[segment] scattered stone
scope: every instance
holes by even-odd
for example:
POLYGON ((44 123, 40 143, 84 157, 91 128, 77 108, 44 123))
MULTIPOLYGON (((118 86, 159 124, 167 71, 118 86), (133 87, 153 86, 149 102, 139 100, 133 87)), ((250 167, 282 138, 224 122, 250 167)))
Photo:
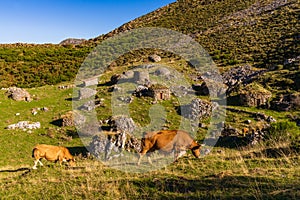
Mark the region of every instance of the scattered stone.
POLYGON ((274 99, 271 103, 271 109, 278 111, 288 111, 294 109, 296 109, 295 110, 300 108, 300 93, 295 93, 293 94, 281 95, 276 99, 274 99))
POLYGON ((161 57, 155 54, 151 55, 147 58, 152 62, 157 62, 161 61, 161 57))
POLYGON ((125 97, 118 97, 117 99, 123 102, 128 104, 132 102, 133 101, 133 97, 129 96, 125 97))
POLYGON ((247 135, 247 139, 248 139, 250 145, 255 145, 263 139, 264 139, 264 135, 265 135, 264 131, 260 130, 252 130, 252 133, 247 135))
POLYGON ((148 96, 149 92, 149 88, 145 86, 141 85, 138 85, 133 94, 137 97, 148 96))
POLYGON ((146 84, 146 85, 150 84, 150 80, 148 71, 134 71, 134 76, 133 78, 134 82, 138 83, 139 84, 143 84, 141 85, 146 84))
POLYGON ((189 94, 194 94, 195 92, 191 89, 193 88, 189 88, 185 86, 180 85, 178 86, 171 86, 171 88, 170 88, 172 92, 173 92, 176 97, 183 97, 189 94))
POLYGON ((44 107, 41 109, 45 112, 48 112, 49 110, 49 108, 45 107, 44 107))
POLYGON ((230 126, 232 125, 225 124, 225 125, 222 130, 221 134, 222 136, 226 136, 239 135, 239 131, 234 127, 230 126))
POLYGON ((136 126, 132 118, 126 116, 120 115, 121 116, 116 116, 111 119, 111 126, 113 130, 124 132, 131 133, 136 129, 136 126))
POLYGON ((84 116, 79 114, 80 113, 76 113, 72 111, 70 111, 68 112, 63 115, 61 115, 62 123, 61 125, 64 127, 76 126, 80 126, 80 125, 84 124, 85 120, 85 117, 84 116))
POLYGON ((21 121, 15 124, 12 124, 6 127, 8 129, 14 130, 15 129, 24 129, 22 130, 29 129, 39 129, 41 126, 40 122, 35 122, 25 121, 21 121))
POLYGON ((89 79, 83 80, 83 86, 86 87, 91 86, 98 85, 98 78, 96 77, 94 77, 89 79))
POLYGON ((212 103, 199 99, 196 99, 192 100, 191 104, 184 106, 181 107, 181 115, 189 119, 195 120, 197 119, 201 119, 207 117, 208 117, 211 115, 212 111, 217 105, 213 105, 212 103))
POLYGON ((79 91, 79 100, 86 99, 91 97, 97 94, 97 91, 93 89, 89 88, 81 88, 79 91))
POLYGON ((20 113, 17 113, 14 115, 19 116, 20 116, 20 113))
POLYGON ((271 123, 276 122, 276 118, 275 120, 272 116, 270 116, 265 120, 269 123, 271 123))
POLYGON ((89 101, 84 103, 84 104, 77 109, 81 110, 84 110, 89 111, 94 110, 96 106, 93 100, 89 100, 89 101))
POLYGON ((58 89, 66 90, 67 89, 74 88, 74 85, 60 85, 59 84, 58 89))
POLYGON ((228 93, 231 92, 232 89, 239 84, 243 83, 245 84, 250 83, 253 79, 255 77, 265 72, 265 70, 253 70, 251 66, 247 65, 243 66, 239 66, 234 68, 232 68, 228 71, 222 74, 223 79, 224 83, 228 86, 228 93))
POLYGON ((251 124, 252 121, 249 119, 244 122, 247 124, 251 124))
POLYGON ((167 68, 161 67, 157 69, 156 69, 154 73, 155 75, 160 76, 169 76, 170 74, 170 72, 167 68))
POLYGON ((27 102, 31 101, 31 97, 29 93, 24 89, 15 87, 10 87, 7 92, 9 98, 11 98, 16 101, 29 101, 27 102))

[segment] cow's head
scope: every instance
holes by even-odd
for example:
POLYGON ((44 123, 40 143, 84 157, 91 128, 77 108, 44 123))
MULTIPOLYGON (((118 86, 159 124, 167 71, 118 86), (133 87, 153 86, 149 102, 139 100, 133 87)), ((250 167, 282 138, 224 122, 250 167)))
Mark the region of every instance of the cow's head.
POLYGON ((198 145, 192 148, 192 153, 196 158, 200 158, 200 156, 201 152, 200 154, 201 145, 198 145))
POLYGON ((68 162, 71 167, 74 167, 75 165, 75 158, 71 158, 73 159, 69 159, 68 162))

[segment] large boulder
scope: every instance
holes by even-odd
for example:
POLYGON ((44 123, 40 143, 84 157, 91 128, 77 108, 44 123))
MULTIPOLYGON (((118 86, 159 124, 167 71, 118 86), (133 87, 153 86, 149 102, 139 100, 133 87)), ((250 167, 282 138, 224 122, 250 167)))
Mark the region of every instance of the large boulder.
POLYGON ((117 132, 103 131, 99 134, 94 136, 89 146, 89 149, 92 154, 98 158, 102 159, 109 160, 116 157, 123 156, 123 152, 124 150, 128 151, 132 151, 139 152, 141 148, 141 144, 139 140, 132 135, 128 133, 124 132, 117 132))
POLYGON ((15 87, 12 87, 8 89, 7 93, 9 98, 11 98, 16 101, 31 101, 31 97, 29 93, 24 89, 15 87))
POLYGON ((122 132, 133 133, 133 131, 137 128, 132 118, 125 116, 121 115, 119 116, 114 116, 111 121, 111 125, 114 130, 122 132))

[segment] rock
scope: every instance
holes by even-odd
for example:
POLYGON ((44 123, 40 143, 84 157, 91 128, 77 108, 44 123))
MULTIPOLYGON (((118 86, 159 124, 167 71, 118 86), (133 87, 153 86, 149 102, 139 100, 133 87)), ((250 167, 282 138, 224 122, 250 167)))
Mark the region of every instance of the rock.
POLYGON ((129 96, 125 97, 118 97, 117 99, 123 102, 128 104, 132 102, 133 101, 133 97, 129 96))
POLYGON ((87 79, 83 81, 83 86, 86 87, 91 86, 98 85, 98 78, 96 77, 92 77, 94 78, 87 79))
POLYGON ((85 39, 70 38, 69 38, 67 39, 66 39, 60 42, 59 45, 78 45, 83 43, 87 40, 85 39))
POLYGON ((181 111, 181 115, 192 120, 201 119, 205 117, 209 117, 210 116, 212 112, 213 106, 210 102, 204 101, 200 99, 195 99, 193 100, 192 100, 191 104, 184 106, 182 106, 181 111))
POLYGON ((230 93, 233 88, 237 85, 241 83, 250 83, 253 78, 265 72, 265 70, 253 70, 251 66, 250 65, 246 65, 244 66, 240 66, 233 68, 232 68, 228 71, 222 74, 223 79, 225 84, 228 86, 228 93, 230 93))
POLYGON ((265 120, 269 123, 271 123, 276 122, 276 118, 275 120, 272 116, 270 116, 265 120))
POLYGON ((143 84, 147 85, 150 84, 150 80, 148 71, 134 71, 134 76, 133 78, 134 82, 139 83, 137 84, 142 84, 143 86, 143 84))
POLYGON ((45 112, 48 112, 49 110, 49 108, 48 107, 44 107, 41 109, 45 112))
POLYGON ((63 89, 63 90, 67 89, 72 88, 75 86, 73 85, 60 85, 59 84, 58 89, 63 89))
POLYGON ((96 107, 96 106, 93 100, 90 100, 86 102, 85 103, 77 109, 82 110, 90 111, 95 109, 96 107))
POLYGON ((25 121, 21 121, 15 124, 12 124, 6 127, 8 129, 13 129, 11 130, 18 129, 24 129, 22 130, 29 129, 39 129, 41 126, 40 122, 35 122, 25 121))
POLYGON ((135 90, 133 94, 137 97, 148 96, 149 94, 149 88, 145 86, 141 85, 138 85, 135 90))
POLYGON ((249 119, 244 122, 247 124, 251 124, 252 121, 249 119))
POLYGON ((252 83, 242 87, 240 87, 237 92, 238 93, 237 97, 238 99, 239 105, 244 106, 250 106, 254 107, 267 106, 270 98, 272 97, 272 93, 264 88, 264 87, 256 83, 252 83))
POLYGON ((123 132, 132 133, 136 128, 136 126, 132 118, 126 116, 122 116, 116 116, 112 118, 112 123, 111 125, 113 129, 119 131, 123 132))
POLYGON ((156 69, 154 73, 155 75, 160 76, 169 76, 170 74, 170 72, 167 68, 161 67, 157 69, 156 69))
POLYGON ((271 109, 278 111, 288 111, 293 109, 296 110, 300 108, 300 94, 299 92, 297 93, 290 94, 284 95, 282 95, 278 97, 271 102, 271 109))
POLYGON ((222 130, 221 134, 222 136, 226 136, 239 135, 239 131, 235 128, 230 125, 226 124, 225 124, 224 128, 222 130))
POLYGON ((29 93, 24 89, 19 88, 15 87, 10 87, 7 92, 9 98, 11 98, 16 101, 29 101, 27 102, 31 101, 31 97, 29 93))
POLYGON ((89 146, 90 152, 94 154, 97 158, 103 158, 106 160, 111 160, 111 159, 116 157, 123 156, 122 152, 125 150, 129 151, 134 150, 137 152, 139 152, 141 148, 141 144, 139 140, 132 135, 129 134, 124 132, 114 132, 102 131, 101 133, 93 137, 91 142, 89 146))
POLYGON ((152 62, 157 62, 161 61, 161 57, 155 54, 151 55, 147 58, 152 62))
POLYGON ((39 109, 33 108, 31 111, 32 115, 36 115, 38 113, 37 110, 39 109))
POLYGON ((84 116, 79 114, 80 113, 77 113, 73 111, 70 111, 68 112, 63 115, 61 115, 62 124, 60 124, 64 127, 76 126, 80 126, 85 123, 86 120, 84 116))
POLYGON ((81 88, 79 91, 79 98, 80 100, 89 98, 97 94, 97 91, 93 89, 89 88, 81 88))

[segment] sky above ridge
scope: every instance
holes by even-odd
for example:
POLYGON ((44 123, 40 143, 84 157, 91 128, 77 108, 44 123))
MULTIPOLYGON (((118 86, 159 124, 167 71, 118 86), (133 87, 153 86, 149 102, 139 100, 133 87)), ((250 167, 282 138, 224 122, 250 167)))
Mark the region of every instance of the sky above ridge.
POLYGON ((175 1, 176 0, 110 0, 112 1, 96 0, 0 0, 0 43, 15 43, 19 42, 28 43, 58 43, 67 38, 81 38, 88 39, 93 38, 110 31, 129 21, 146 14, 175 1))

